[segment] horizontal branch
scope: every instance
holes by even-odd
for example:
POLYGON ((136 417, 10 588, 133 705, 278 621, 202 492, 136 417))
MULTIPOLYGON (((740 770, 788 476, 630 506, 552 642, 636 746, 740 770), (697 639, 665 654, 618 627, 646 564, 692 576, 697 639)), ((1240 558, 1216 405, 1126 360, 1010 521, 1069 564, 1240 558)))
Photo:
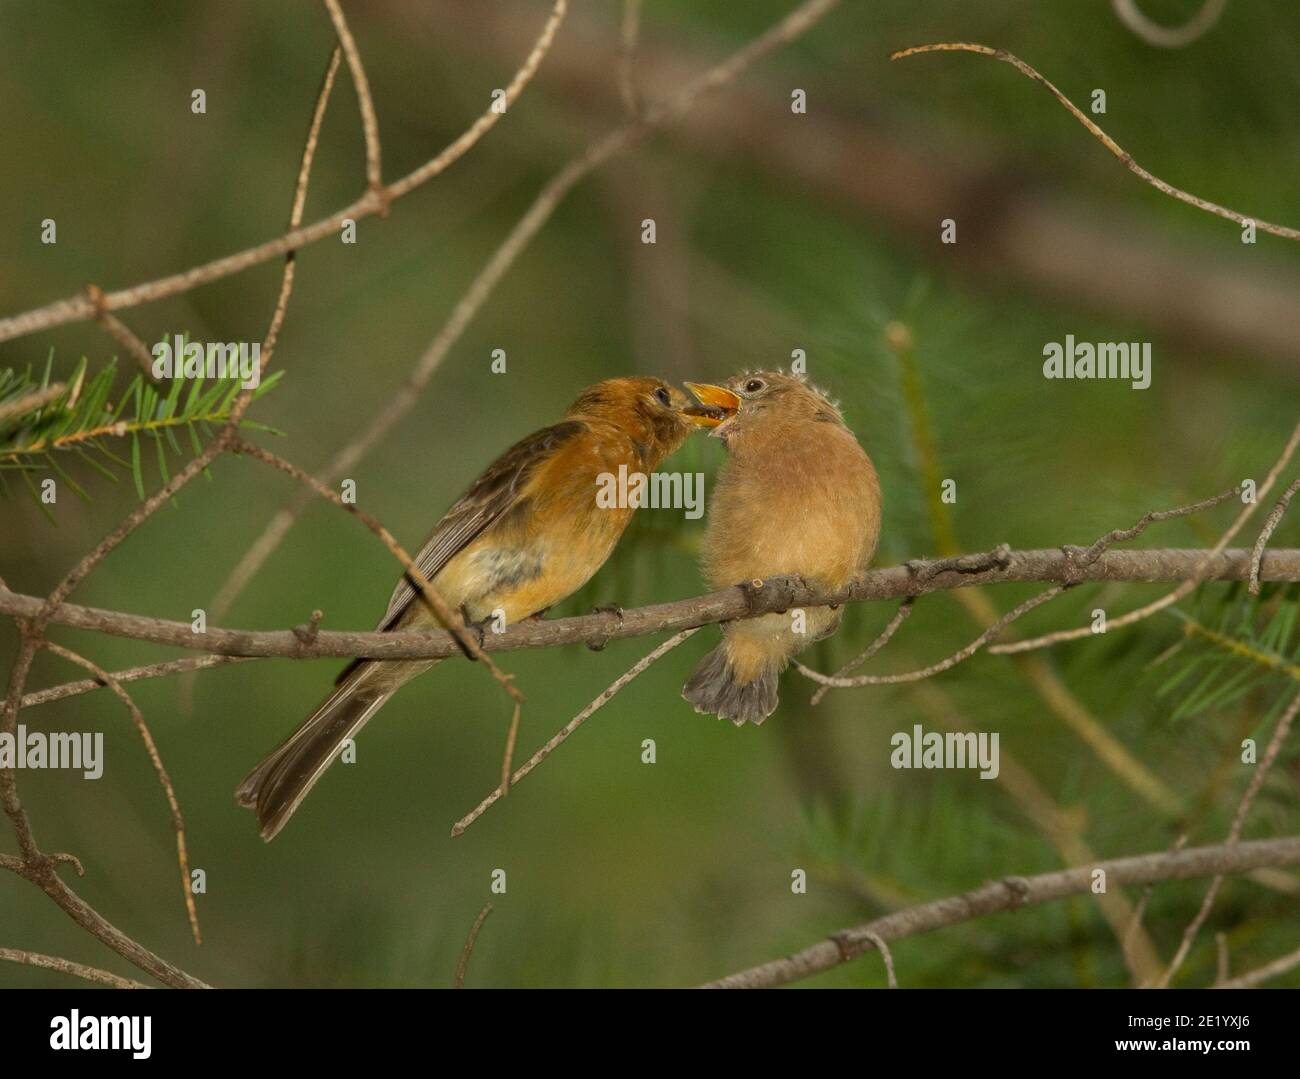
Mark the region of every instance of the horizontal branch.
MULTIPOLYGON (((1110 550, 1085 566, 1059 548, 1003 552, 995 564, 982 555, 953 560, 916 560, 904 565, 868 571, 850 587, 832 591, 813 589, 794 578, 776 577, 695 597, 621 612, 603 611, 584 616, 521 622, 499 634, 486 632, 483 647, 488 652, 543 648, 575 643, 594 643, 690 628, 797 608, 900 598, 977 585, 1019 582, 1082 583, 1088 581, 1146 583, 1186 581, 1208 553, 1198 549, 1110 550)), ((208 626, 205 633, 194 633, 191 624, 66 603, 51 613, 51 623, 220 655, 254 657, 315 658, 319 657, 430 658, 462 655, 461 647, 447 631, 355 632, 321 631, 310 641, 291 630, 241 630, 208 626)), ((1260 576, 1263 581, 1300 581, 1300 549, 1272 549, 1264 554, 1260 576)), ((1248 580, 1252 551, 1234 547, 1211 560, 1205 580, 1248 580)), ((40 614, 45 600, 0 588, 0 613, 28 620, 40 614)))
POLYGON ((8 961, 33 967, 52 970, 119 989, 145 989, 149 987, 137 981, 60 957, 27 951, 0 947, 0 960, 8 961))
POLYGON ((1090 892, 1097 870, 1104 870, 1107 888, 1250 872, 1262 868, 1300 865, 1300 835, 1291 837, 1159 852, 1084 865, 1030 877, 1011 877, 985 884, 978 889, 886 915, 868 923, 840 931, 800 951, 707 984, 704 988, 765 988, 788 984, 845 963, 875 947, 874 938, 887 942, 968 921, 984 915, 1090 892))

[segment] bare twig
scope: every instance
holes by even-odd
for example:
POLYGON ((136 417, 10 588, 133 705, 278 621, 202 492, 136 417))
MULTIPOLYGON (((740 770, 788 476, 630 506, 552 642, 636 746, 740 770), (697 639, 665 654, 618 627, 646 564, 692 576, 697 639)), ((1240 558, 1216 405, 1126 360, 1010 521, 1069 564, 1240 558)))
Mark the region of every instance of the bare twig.
MULTIPOLYGON (((336 47, 329 58, 305 139, 288 224, 290 231, 299 228, 304 211, 307 193, 321 129, 340 62, 340 48, 336 47)), ((286 251, 282 273, 280 290, 260 352, 260 370, 265 371, 274 353, 295 281, 297 248, 286 251)))
POLYGON ((480 930, 493 909, 493 903, 489 902, 484 905, 473 922, 457 964, 454 979, 454 988, 459 989, 463 988, 469 962, 480 930))
POLYGON ((1300 229, 1270 223, 1222 206, 1173 186, 1137 164, 1129 153, 1123 149, 1052 83, 1030 65, 1005 50, 968 42, 944 42, 906 48, 892 53, 890 59, 895 60, 933 52, 963 51, 985 55, 1009 64, 1026 76, 1044 87, 1096 138, 1135 175, 1161 192, 1196 208, 1232 221, 1243 226, 1252 225, 1261 231, 1290 240, 1300 240, 1300 229))
MULTIPOLYGON (((206 655, 136 667, 111 673, 111 678, 120 683, 124 683, 167 676, 236 663, 248 662, 250 657, 237 657, 218 655, 206 655)), ((22 698, 21 707, 27 708, 79 695, 106 687, 108 682, 96 678, 67 683, 27 694, 22 698)))
MULTIPOLYGON (((836 672, 835 677, 844 677, 859 667, 883 648, 914 609, 914 597, 907 597, 900 605, 894 617, 873 642, 856 657, 836 672)), ((811 706, 817 705, 832 686, 823 685, 814 692, 810 702, 811 706)))
POLYGON ((885 940, 875 932, 868 930, 864 935, 882 956, 886 971, 888 988, 893 989, 899 988, 896 975, 892 954, 885 940))
MULTIPOLYGON (((662 643, 612 683, 585 707, 518 769, 511 778, 511 783, 516 783, 528 774, 573 733, 593 714, 601 708, 629 683, 659 659, 695 633, 696 629, 689 629, 678 633, 662 643)), ((451 832, 452 837, 459 836, 507 791, 504 781, 474 809, 455 824, 451 832)))
MULTIPOLYGON (((1256 767, 1232 821, 1226 843, 1229 848, 1237 844, 1248 813, 1282 747, 1300 707, 1300 693, 1297 693, 1280 718, 1262 758, 1256 767)), ((1214 877, 1192 922, 1187 926, 1174 957, 1157 984, 1157 988, 1166 988, 1186 958, 1198 932, 1208 917, 1223 881, 1223 873, 1214 877)))
POLYGON ((346 57, 357 94, 366 150, 366 172, 369 189, 382 197, 383 189, 381 162, 381 150, 376 112, 372 98, 368 79, 352 34, 337 0, 324 0, 341 47, 346 57))
POLYGON ((1253 988, 1272 978, 1288 972, 1300 965, 1300 948, 1265 965, 1231 979, 1218 982, 1214 987, 1218 989, 1242 989, 1253 988))
POLYGON ((27 951, 4 948, 0 948, 0 959, 25 965, 53 970, 87 980, 120 989, 145 989, 150 988, 139 982, 96 968, 58 957, 27 951))
POLYGON ((1292 498, 1300 487, 1300 476, 1287 489, 1270 512, 1256 541, 1252 554, 1249 591, 1253 595, 1258 595, 1260 591, 1260 568, 1267 543, 1284 515, 1292 498))
POLYGON ((791 983, 845 963, 872 947, 872 935, 889 942, 996 913, 1090 892, 1096 871, 1104 871, 1110 888, 1215 875, 1242 874, 1264 866, 1300 866, 1300 835, 1283 838, 1194 848, 1176 852, 1158 852, 1100 862, 1035 876, 1005 878, 960 895, 953 896, 889 914, 860 926, 846 929, 792 954, 708 983, 707 988, 765 988, 791 983))
POLYGON ((148 347, 126 324, 107 311, 104 305, 104 293, 97 285, 91 284, 86 287, 86 294, 93 307, 93 317, 134 359, 147 379, 157 382, 153 371, 153 357, 148 347))
POLYGON ((641 114, 642 105, 635 75, 635 62, 640 30, 641 0, 624 0, 620 32, 620 48, 618 69, 619 89, 627 115, 634 120, 641 114))
POLYGON ((1025 614, 1065 591, 1063 586, 1054 586, 1025 601, 1002 616, 962 649, 942 660, 924 668, 892 675, 865 675, 846 677, 824 675, 796 661, 794 665, 804 676, 826 687, 847 688, 916 682, 948 670, 972 656, 989 641, 996 638, 1007 626, 1025 614))
MULTIPOLYGON (((1178 602, 1193 591, 1199 584, 1208 579, 1207 572, 1212 563, 1227 547, 1271 489, 1300 444, 1300 423, 1298 423, 1284 447, 1280 456, 1256 490, 1254 499, 1245 504, 1232 523, 1190 576, 1175 589, 1159 599, 1127 613, 1107 620, 1107 631, 1136 623, 1178 602)), ((1046 634, 1039 637, 992 647, 989 651, 995 654, 1005 654, 1027 651, 1094 635, 1091 627, 1085 626, 1046 634)))
POLYGON ((110 688, 126 708, 141 737, 168 803, 176 838, 177 858, 181 879, 185 907, 195 944, 202 944, 202 938, 192 888, 184 822, 172 782, 150 731, 138 706, 113 676, 88 659, 53 642, 47 642, 46 647, 53 653, 89 671, 110 688))
POLYGON ((1226 6, 1227 0, 1204 0, 1201 8, 1181 26, 1167 27, 1152 21, 1137 7, 1137 0, 1112 0, 1112 7, 1119 20, 1132 32, 1144 42, 1155 47, 1169 49, 1179 49, 1191 44, 1206 34, 1218 21, 1226 6))

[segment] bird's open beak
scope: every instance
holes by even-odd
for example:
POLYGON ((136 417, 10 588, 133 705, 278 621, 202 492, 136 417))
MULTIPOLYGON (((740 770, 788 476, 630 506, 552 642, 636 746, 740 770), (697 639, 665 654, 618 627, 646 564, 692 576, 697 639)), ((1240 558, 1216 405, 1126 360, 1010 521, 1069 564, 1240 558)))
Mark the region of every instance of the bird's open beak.
POLYGON ((711 384, 685 382, 684 384, 701 404, 685 408, 684 413, 692 423, 704 427, 716 427, 734 415, 740 406, 741 400, 735 393, 723 387, 711 384))

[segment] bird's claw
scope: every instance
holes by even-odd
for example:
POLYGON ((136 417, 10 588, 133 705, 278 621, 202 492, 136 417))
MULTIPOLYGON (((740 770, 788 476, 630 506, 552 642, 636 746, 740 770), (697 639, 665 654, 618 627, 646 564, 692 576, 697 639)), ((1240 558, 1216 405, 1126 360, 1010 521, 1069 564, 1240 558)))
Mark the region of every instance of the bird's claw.
MULTIPOLYGON (((620 627, 624 621, 624 608, 616 603, 593 608, 591 614, 612 614, 616 616, 620 627)), ((604 649, 611 639, 609 635, 596 635, 590 638, 585 642, 588 648, 593 651, 600 651, 604 649)))
POLYGON ((807 581, 799 574, 774 575, 766 579, 757 578, 741 583, 740 587, 746 599, 747 615, 752 616, 767 613, 785 613, 793 606, 797 595, 811 590, 807 581))

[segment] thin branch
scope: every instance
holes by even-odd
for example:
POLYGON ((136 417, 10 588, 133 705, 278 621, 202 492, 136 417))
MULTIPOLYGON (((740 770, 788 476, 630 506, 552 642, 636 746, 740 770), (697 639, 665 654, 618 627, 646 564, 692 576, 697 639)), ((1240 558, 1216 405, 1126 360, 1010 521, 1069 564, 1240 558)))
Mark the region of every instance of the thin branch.
POLYGON ((864 935, 881 955, 886 971, 888 988, 893 989, 899 988, 891 951, 883 938, 873 931, 867 930, 864 935))
POLYGON ((642 105, 635 75, 635 62, 640 30, 641 0, 624 0, 620 32, 620 45, 618 71, 619 91, 629 118, 636 119, 641 113, 642 105))
POLYGON ((1300 477, 1297 477, 1282 496, 1271 511, 1256 541, 1252 554, 1249 591, 1253 595, 1258 595, 1260 591, 1260 570, 1266 546, 1273 533, 1280 522, 1297 490, 1300 490, 1300 477))
POLYGON ((872 935, 888 942, 961 923, 996 912, 1013 910, 1092 891, 1096 871, 1104 871, 1109 888, 1218 875, 1243 874, 1266 866, 1300 866, 1300 835, 1283 838, 1194 848, 1173 852, 1163 851, 1095 863, 1029 877, 1008 877, 968 892, 892 913, 864 924, 840 931, 795 953, 708 983, 704 988, 752 988, 773 987, 797 981, 846 963, 872 947, 872 935))
POLYGON ((381 163, 381 150, 376 112, 372 98, 368 79, 352 34, 337 0, 324 0, 340 44, 346 57, 357 94, 365 142, 367 183, 371 191, 382 195, 383 189, 381 163))
POLYGON ((47 642, 46 647, 54 654, 88 670, 109 687, 126 708, 141 737, 169 806, 177 847, 177 859, 180 872, 185 908, 195 943, 201 945, 202 937, 192 890, 184 821, 172 782, 150 731, 138 706, 115 678, 92 661, 70 650, 52 642, 47 642))
MULTIPOLYGON (((1247 816, 1260 790, 1279 753, 1300 708, 1300 693, 1297 693, 1278 721, 1264 755, 1256 767, 1232 821, 1226 843, 1229 848, 1237 844, 1247 816)), ((1175 955, 1157 985, 1158 988, 1167 988, 1172 978, 1181 966, 1189 952, 1197 934, 1209 915, 1224 878, 1220 873, 1214 877, 1194 918, 1185 930, 1175 955)))
POLYGON ((1146 43, 1155 47, 1169 49, 1178 49, 1188 46, 1206 34, 1218 21, 1226 6, 1227 0, 1205 0, 1201 8, 1181 26, 1167 27, 1152 21, 1137 7, 1137 0, 1111 0, 1115 15, 1129 30, 1146 43))
MULTIPOLYGON (((465 133, 432 159, 409 174, 382 189, 382 193, 371 190, 347 206, 311 224, 290 231, 274 239, 175 274, 104 294, 103 310, 114 311, 173 296, 251 268, 338 233, 344 221, 362 219, 380 213, 387 205, 427 182, 456 161, 503 116, 489 105, 465 133)), ((82 293, 0 320, 0 342, 45 329, 94 317, 95 307, 82 293)), ((567 9, 567 0, 557 0, 535 47, 506 93, 506 100, 517 97, 539 66, 567 9)))
MULTIPOLYGON (((135 667, 111 673, 111 678, 119 683, 124 683, 167 676, 236 663, 250 662, 251 657, 238 657, 218 655, 200 656, 135 667)), ((68 683, 29 693, 22 698, 21 705, 24 709, 105 688, 110 683, 96 678, 68 683)))
MULTIPOLYGON (((1209 570, 1215 559, 1220 556, 1253 513, 1272 487, 1300 444, 1300 422, 1290 436, 1279 457, 1255 492, 1255 499, 1245 504, 1233 522, 1189 577, 1174 590, 1154 602, 1106 621, 1108 631, 1136 623, 1178 602, 1193 591, 1203 581, 1210 579, 1209 570)), ((1093 635, 1092 627, 1079 627, 1074 629, 1058 631, 1034 638, 992 647, 989 652, 996 654, 1023 652, 1093 635)))
MULTIPOLYGON (((300 166, 294 192, 288 226, 291 231, 298 228, 301 223, 314 160, 319 141, 320 132, 341 59, 340 48, 336 47, 331 53, 313 111, 300 161, 300 166)), ((276 347, 296 276, 296 248, 286 252, 278 297, 260 352, 260 370, 265 372, 276 347)))
MULTIPOLYGON (((776 577, 695 597, 632 609, 556 619, 529 620, 513 624, 500 634, 486 634, 481 646, 488 653, 630 638, 787 611, 793 607, 835 606, 853 602, 902 599, 909 596, 997 583, 1102 581, 1144 583, 1183 581, 1207 561, 1204 549, 1111 550, 1082 569, 1059 548, 1008 552, 1006 563, 974 574, 946 570, 921 582, 914 571, 925 562, 870 570, 845 588, 827 591, 812 588, 796 578, 776 577)), ((64 602, 48 616, 50 623, 191 650, 232 656, 302 658, 334 657, 387 659, 438 658, 463 655, 463 646, 448 632, 436 629, 381 632, 320 631, 314 641, 305 642, 291 630, 226 629, 209 624, 204 634, 194 634, 191 624, 64 602)), ((1220 551, 1202 572, 1204 580, 1245 581, 1249 572, 1250 550, 1239 548, 1220 551)), ((1278 548, 1265 561, 1264 580, 1300 582, 1300 548, 1278 548)), ((0 588, 0 614, 27 620, 41 613, 43 599, 0 588)))
POLYGON ((829 676, 811 669, 796 660, 793 664, 804 676, 827 687, 848 688, 916 682, 948 670, 969 658, 991 640, 995 639, 1006 627, 1025 614, 1062 593, 1065 586, 1054 586, 1023 602, 1002 616, 962 649, 944 659, 924 668, 892 675, 864 675, 848 677, 829 676))
POLYGON ((1243 989, 1254 988, 1272 978, 1288 972, 1300 965, 1300 948, 1260 967, 1231 979, 1217 983, 1213 988, 1220 989, 1243 989))
MULTIPOLYGON (((628 684, 655 662, 695 633, 695 628, 680 632, 662 643, 607 687, 522 765, 511 777, 511 783, 517 783, 545 759, 589 718, 628 684)), ((453 826, 451 833, 453 838, 460 835, 489 808, 505 794, 507 787, 503 783, 453 826)))
POLYGON ((475 918, 458 961, 455 973, 453 988, 458 989, 463 989, 469 961, 473 952, 479 932, 493 909, 492 902, 487 902, 475 918))
MULTIPOLYGON (((894 617, 874 641, 856 657, 836 672, 835 677, 844 677, 859 667, 883 648, 901 625, 910 615, 914 609, 914 597, 907 597, 900 605, 894 617)), ((832 687, 823 684, 812 696, 810 704, 815 707, 832 687)))
POLYGON ((944 42, 912 47, 893 52, 889 59, 896 60, 932 52, 962 51, 985 55, 1009 64, 1026 76, 1044 87, 1097 139, 1136 176, 1165 194, 1201 210, 1235 222, 1241 226, 1252 225, 1259 230, 1290 240, 1300 240, 1300 229, 1270 223, 1214 203, 1169 184, 1136 163, 1128 152, 1124 150, 1052 83, 1030 65, 1005 50, 968 42, 944 42))
POLYGON ((126 324, 107 311, 104 305, 104 293, 97 285, 91 284, 86 287, 86 295, 92 305, 94 318, 136 362, 146 378, 153 382, 157 382, 153 369, 153 357, 148 347, 126 324))
POLYGON ((0 947, 0 959, 24 965, 53 970, 73 976, 119 989, 148 989, 149 987, 139 982, 105 971, 62 958, 43 954, 0 947))

